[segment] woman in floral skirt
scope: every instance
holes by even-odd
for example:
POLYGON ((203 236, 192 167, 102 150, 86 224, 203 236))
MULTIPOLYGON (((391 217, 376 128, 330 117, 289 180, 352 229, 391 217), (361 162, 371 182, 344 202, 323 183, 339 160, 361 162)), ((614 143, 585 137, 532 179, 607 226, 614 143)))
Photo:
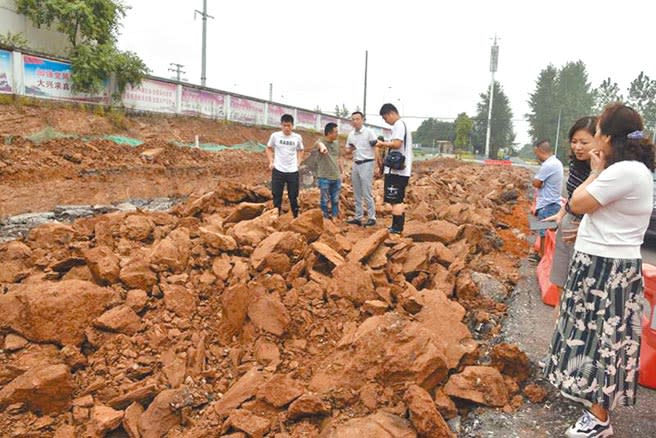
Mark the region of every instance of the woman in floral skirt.
POLYGON ((608 412, 618 405, 630 406, 635 404, 641 327, 640 316, 640 299, 643 288, 640 247, 653 209, 654 144, 646 137, 641 116, 630 107, 618 103, 608 106, 600 117, 596 129, 594 149, 590 153, 590 175, 574 192, 568 205, 574 214, 584 214, 576 238, 574 251, 560 305, 560 315, 551 341, 550 352, 544 371, 546 377, 568 398, 582 403, 587 408, 577 422, 567 430, 567 437, 605 437, 613 435, 608 412))

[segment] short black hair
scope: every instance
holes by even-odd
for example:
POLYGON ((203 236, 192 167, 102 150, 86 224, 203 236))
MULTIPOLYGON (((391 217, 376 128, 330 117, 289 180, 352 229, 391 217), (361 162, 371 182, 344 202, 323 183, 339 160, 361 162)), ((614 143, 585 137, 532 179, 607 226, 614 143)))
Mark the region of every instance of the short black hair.
POLYGON ((281 124, 284 123, 291 123, 293 126, 294 122, 294 117, 290 114, 283 114, 281 117, 281 124))
POLYGON ((338 126, 337 124, 333 122, 330 122, 326 124, 324 129, 324 133, 326 136, 330 134, 333 130, 337 128, 338 126))
POLYGON ((355 115, 360 115, 363 119, 365 118, 364 114, 360 111, 353 111, 355 112, 351 113, 351 117, 355 115))
POLYGON ((399 114, 398 110, 397 109, 393 104, 389 103, 384 103, 386 104, 383 104, 379 112, 380 116, 382 116, 386 115, 390 113, 394 113, 399 114))
POLYGON ((548 153, 553 151, 552 147, 548 139, 542 139, 540 140, 539 140, 534 144, 534 148, 548 153))

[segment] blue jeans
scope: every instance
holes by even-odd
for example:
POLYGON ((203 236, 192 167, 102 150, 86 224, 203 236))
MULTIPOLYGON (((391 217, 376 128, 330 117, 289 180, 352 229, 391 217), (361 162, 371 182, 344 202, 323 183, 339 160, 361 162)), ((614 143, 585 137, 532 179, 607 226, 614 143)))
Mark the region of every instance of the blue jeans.
MULTIPOLYGON (((544 219, 557 213, 558 213, 561 207, 559 203, 552 203, 540 208, 536 210, 536 216, 540 219, 544 219)), ((544 237, 546 233, 546 230, 539 230, 538 232, 539 236, 544 237)))
POLYGON ((320 203, 321 209, 325 218, 337 217, 339 212, 339 199, 341 188, 341 180, 335 180, 324 178, 318 178, 318 186, 320 190, 320 203), (331 210, 328 209, 328 200, 330 200, 331 210))

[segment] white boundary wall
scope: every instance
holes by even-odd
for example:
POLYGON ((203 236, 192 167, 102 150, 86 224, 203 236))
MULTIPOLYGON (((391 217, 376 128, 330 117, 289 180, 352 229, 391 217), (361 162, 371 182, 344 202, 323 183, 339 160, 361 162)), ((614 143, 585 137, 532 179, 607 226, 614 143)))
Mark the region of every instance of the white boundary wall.
MULTIPOLYGON (((129 110, 169 114, 191 115, 252 125, 279 126, 281 114, 293 114, 296 127, 322 132, 325 125, 330 122, 337 123, 340 133, 346 134, 353 130, 349 120, 300 108, 218 90, 156 77, 148 76, 139 87, 127 87, 121 98, 121 106, 129 110)), ((63 60, 50 57, 0 49, 0 93, 68 101, 77 101, 108 105, 112 104, 110 96, 114 95, 115 87, 114 81, 108 81, 103 91, 96 95, 73 93, 71 89, 71 64, 63 60)), ((378 135, 386 137, 391 134, 391 130, 380 126, 366 125, 378 135)))

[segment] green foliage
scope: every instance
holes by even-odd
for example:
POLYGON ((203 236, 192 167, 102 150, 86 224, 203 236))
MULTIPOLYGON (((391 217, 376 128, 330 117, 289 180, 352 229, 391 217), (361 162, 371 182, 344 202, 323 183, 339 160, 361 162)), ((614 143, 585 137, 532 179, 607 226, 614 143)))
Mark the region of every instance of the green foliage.
POLYGON ((118 33, 119 22, 125 15, 127 8, 120 0, 16 0, 17 11, 30 18, 37 27, 50 27, 54 24, 57 30, 67 35, 70 43, 74 48, 79 42, 92 41, 98 44, 115 43, 118 33))
POLYGON ((616 82, 612 82, 610 78, 606 78, 598 87, 593 90, 595 104, 594 105, 594 114, 600 115, 608 104, 615 102, 623 101, 624 99, 616 82))
POLYGON ((632 81, 629 87, 628 92, 627 104, 631 106, 641 114, 646 127, 652 130, 656 127, 656 81, 649 78, 644 72, 640 72, 637 78, 632 81))
POLYGON ((18 12, 25 15, 38 27, 48 27, 55 26, 57 30, 66 34, 72 47, 70 53, 72 64, 72 75, 73 89, 78 92, 96 93, 102 89, 112 73, 116 75, 118 91, 121 95, 127 84, 137 86, 149 71, 143 61, 133 52, 123 52, 117 49, 116 43, 120 21, 125 15, 128 8, 121 0, 16 0, 18 12))
POLYGON ((447 140, 453 142, 455 139, 456 134, 455 129, 455 124, 452 122, 441 121, 434 118, 425 119, 418 128, 412 135, 413 141, 416 143, 426 147, 433 145, 433 141, 447 140))
POLYGON ((23 33, 19 33, 13 34, 9 31, 5 34, 0 34, 0 45, 7 47, 16 48, 20 49, 21 48, 25 48, 28 46, 28 42, 23 33))
POLYGON ((558 147, 558 159, 565 160, 569 153, 567 134, 574 122, 581 117, 591 115, 595 101, 595 96, 589 82, 585 64, 581 61, 567 63, 557 71, 551 64, 541 72, 536 83, 536 88, 529 101, 531 112, 527 115, 530 125, 529 132, 534 142, 543 139, 549 140, 554 147, 558 147), (560 114, 560 130, 558 131, 558 122, 560 114), (560 134, 556 137, 557 132, 560 134))
MULTIPOLYGON (((511 147, 515 137, 512 120, 513 115, 507 96, 506 96, 500 83, 495 81, 493 102, 492 109, 491 130, 489 154, 489 158, 496 158, 500 148, 504 148, 511 147)), ((490 94, 489 89, 485 93, 480 93, 480 101, 477 106, 477 115, 475 119, 472 135, 472 142, 475 146, 477 151, 483 153, 485 149, 488 113, 489 109, 489 101, 490 94)))
POLYGON ((348 118, 351 114, 344 104, 342 104, 341 110, 338 104, 335 107, 335 116, 341 118, 348 118))
POLYGON ((466 113, 460 113, 455 122, 455 139, 454 143, 456 147, 463 149, 467 149, 471 142, 471 134, 473 127, 473 121, 468 117, 466 113))

